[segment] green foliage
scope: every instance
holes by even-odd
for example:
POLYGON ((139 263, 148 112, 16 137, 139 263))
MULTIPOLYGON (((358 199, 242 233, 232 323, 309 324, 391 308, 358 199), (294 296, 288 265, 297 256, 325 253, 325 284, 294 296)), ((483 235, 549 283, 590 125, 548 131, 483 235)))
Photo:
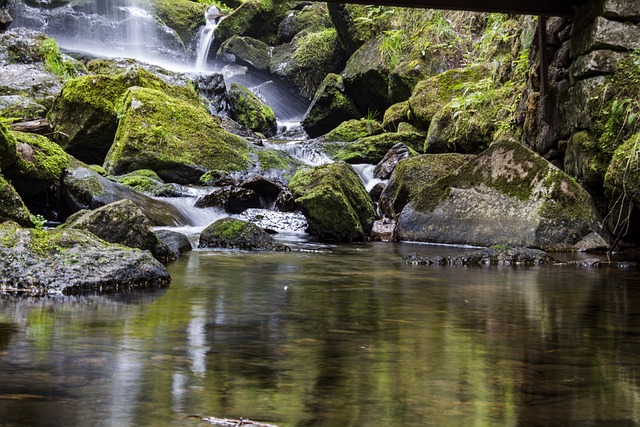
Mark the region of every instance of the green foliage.
POLYGON ((33 225, 37 230, 42 230, 47 221, 42 215, 38 214, 39 215, 29 214, 29 219, 33 225))

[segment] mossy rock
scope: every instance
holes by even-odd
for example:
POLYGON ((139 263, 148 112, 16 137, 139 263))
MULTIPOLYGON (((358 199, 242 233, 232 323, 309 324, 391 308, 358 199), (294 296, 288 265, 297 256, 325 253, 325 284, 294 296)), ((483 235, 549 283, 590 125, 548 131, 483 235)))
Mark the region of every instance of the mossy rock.
POLYGON ((208 8, 207 4, 189 0, 150 0, 154 11, 159 18, 169 27, 175 31, 185 45, 189 44, 195 39, 198 29, 206 24, 205 19, 205 13, 208 8))
POLYGON ((235 35, 224 41, 218 50, 217 56, 228 54, 234 55, 236 59, 247 63, 259 70, 268 71, 270 64, 270 48, 265 42, 248 37, 235 35))
POLYGON ((472 119, 466 118, 460 119, 456 117, 456 113, 451 104, 447 104, 434 115, 430 124, 427 136, 424 142, 424 153, 446 153, 453 152, 465 154, 477 154, 485 150, 493 140, 493 134, 496 129, 494 120, 496 118, 489 109, 481 110, 475 112, 472 119))
POLYGON ((403 210, 399 217, 395 232, 399 240, 428 241, 442 243, 471 244, 482 246, 501 244, 542 248, 546 250, 570 250, 585 249, 585 242, 589 240, 588 249, 605 248, 608 244, 608 236, 601 226, 601 219, 589 194, 570 177, 530 150, 515 141, 504 140, 495 143, 488 149, 461 167, 456 173, 450 174, 425 187, 403 210))
POLYGON ((47 108, 41 104, 25 96, 19 95, 7 95, 5 96, 0 96, 0 116, 8 118, 33 119, 44 117, 47 112, 47 108))
POLYGON ((474 157, 472 156, 452 153, 450 154, 426 154, 407 158, 399 161, 381 195, 379 203, 380 208, 387 217, 394 218, 400 214, 405 205, 412 201, 423 189, 433 184, 441 178, 454 172, 474 157))
POLYGON ((387 131, 395 132, 397 129, 399 124, 403 122, 411 122, 411 114, 408 100, 403 102, 396 103, 392 105, 384 112, 382 124, 383 128, 387 131))
POLYGON ((417 126, 421 129, 428 130, 434 116, 445 106, 451 102, 451 99, 462 94, 464 90, 462 83, 478 81, 485 74, 480 67, 468 67, 470 68, 449 70, 436 76, 431 77, 418 83, 414 89, 408 101, 411 116, 417 126))
POLYGON ((294 37, 303 31, 310 33, 315 32, 332 27, 332 23, 328 12, 327 5, 322 3, 305 5, 302 9, 295 9, 290 11, 280 23, 278 29, 278 37, 279 43, 286 43, 291 42, 294 37))
POLYGON ((303 126, 309 137, 314 138, 325 134, 334 129, 345 120, 356 119, 361 117, 352 99, 345 92, 344 83, 341 76, 336 74, 328 74, 317 91, 311 104, 302 122, 303 126))
POLYGON ((156 259, 164 263, 175 260, 175 256, 163 242, 153 232, 151 223, 135 203, 127 199, 123 199, 109 204, 92 211, 81 211, 68 218, 66 222, 60 227, 86 230, 108 242, 121 244, 133 248, 150 251, 156 259))
POLYGON ((255 251, 287 251, 291 250, 287 246, 276 241, 272 236, 262 229, 254 224, 236 219, 230 218, 224 218, 214 222, 205 228, 202 232, 199 239, 199 247, 204 248, 224 248, 255 251))
POLYGON ((327 141, 352 142, 365 137, 381 134, 383 131, 382 127, 377 121, 368 119, 362 119, 360 120, 352 119, 342 122, 340 125, 324 136, 327 141))
POLYGON ((585 130, 576 133, 571 136, 564 146, 564 169, 568 174, 572 176, 586 188, 593 191, 600 191, 603 185, 605 174, 611 159, 610 155, 607 155, 598 148, 598 141, 591 132, 585 130))
POLYGON ((278 37, 278 27, 280 23, 295 3, 292 1, 277 2, 268 0, 246 0, 220 23, 215 31, 215 37, 217 41, 223 42, 235 35, 249 36, 262 41, 268 44, 276 44, 278 37))
POLYGON ((333 158, 354 164, 361 163, 376 164, 380 162, 388 151, 399 142, 418 152, 422 152, 422 147, 424 139, 424 134, 419 132, 410 131, 406 132, 384 133, 377 135, 361 138, 351 143, 345 144, 331 155, 333 158))
POLYGON ((11 178, 16 189, 24 196, 31 196, 45 191, 53 184, 59 181, 70 164, 69 156, 57 145, 44 136, 30 133, 15 132, 17 157, 15 164, 6 171, 11 178))
POLYGON ((259 132, 268 137, 275 135, 277 128, 277 122, 274 112, 268 104, 260 99, 252 92, 247 88, 237 83, 232 83, 227 95, 227 99, 229 106, 229 115, 240 124, 256 132, 259 132))
POLYGON ((30 220, 30 213, 20 196, 12 185, 0 174, 0 223, 7 221, 14 221, 24 227, 28 227, 33 225, 30 220))
POLYGON ((114 143, 105 160, 105 168, 109 174, 120 175, 139 169, 152 169, 165 181, 185 184, 198 183, 199 178, 208 170, 232 171, 243 171, 247 169, 249 161, 248 154, 249 149, 245 140, 222 129, 218 120, 210 115, 205 108, 171 96, 159 90, 136 87, 128 90, 123 103, 123 113, 119 123, 114 143))
POLYGON ((605 176, 605 187, 609 193, 615 196, 623 194, 630 198, 636 206, 640 206, 640 132, 638 132, 617 148, 610 163, 605 176))
POLYGON ((54 140, 69 153, 80 160, 90 163, 102 163, 113 142, 118 125, 118 119, 124 113, 122 102, 123 96, 129 87, 136 86, 160 90, 172 96, 182 99, 195 105, 199 103, 196 92, 184 87, 169 85, 148 71, 138 67, 132 67, 118 75, 88 75, 67 81, 56 99, 48 117, 54 128, 54 140))
POLYGON ((364 240, 370 231, 375 215, 375 211, 373 203, 356 172, 347 164, 342 162, 338 162, 309 169, 301 169, 296 172, 289 185, 296 204, 305 216, 308 222, 308 231, 319 239, 329 241, 351 241, 364 240))
POLYGON ((16 150, 16 139, 14 135, 5 124, 0 118, 0 171, 13 164, 16 160, 17 155, 16 150))
POLYGON ((154 193, 164 187, 164 183, 154 171, 147 169, 140 170, 137 170, 121 176, 114 177, 115 181, 119 183, 127 186, 137 191, 149 194, 154 193))
POLYGON ((328 8, 333 25, 337 30, 339 35, 339 39, 346 52, 351 55, 368 40, 374 37, 378 29, 372 19, 370 19, 370 9, 366 6, 354 4, 335 4, 329 3, 328 8))
POLYGON ((345 54, 337 39, 337 34, 334 28, 327 28, 320 31, 299 33, 292 42, 283 48, 275 49, 271 62, 270 69, 273 74, 291 82, 300 89, 303 95, 312 97, 321 85, 327 74, 341 72, 345 59, 345 54))
POLYGON ((13 222, 0 223, 0 292, 16 292, 48 296, 59 294, 67 295, 109 293, 141 288, 154 289, 168 286, 171 280, 169 273, 163 265, 146 252, 115 244, 109 244, 86 231, 69 229, 49 231, 45 230, 23 229, 13 222))

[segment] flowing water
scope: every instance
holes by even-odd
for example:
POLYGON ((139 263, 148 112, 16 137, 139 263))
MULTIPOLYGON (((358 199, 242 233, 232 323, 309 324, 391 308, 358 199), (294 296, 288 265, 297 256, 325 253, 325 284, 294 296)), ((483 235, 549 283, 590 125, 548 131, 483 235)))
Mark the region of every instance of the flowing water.
POLYGON ((169 266, 174 282, 164 291, 111 296, 51 299, 0 297, 0 426, 206 426, 205 417, 243 417, 282 426, 631 426, 640 423, 640 273, 634 269, 579 269, 556 266, 524 268, 433 268, 402 265, 400 258, 407 253, 442 254, 463 249, 438 246, 372 243, 334 246, 293 241, 290 253, 250 253, 196 250, 169 266))

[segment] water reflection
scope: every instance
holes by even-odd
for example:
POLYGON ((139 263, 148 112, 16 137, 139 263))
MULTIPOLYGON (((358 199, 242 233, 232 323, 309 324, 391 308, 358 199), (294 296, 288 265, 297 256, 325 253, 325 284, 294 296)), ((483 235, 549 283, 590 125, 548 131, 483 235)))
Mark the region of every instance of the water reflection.
POLYGON ((13 425, 207 425, 190 415, 251 418, 283 426, 427 426, 636 425, 640 419, 638 382, 640 343, 640 276, 636 270, 580 269, 565 267, 505 268, 454 268, 404 266, 398 261, 407 251, 441 252, 453 249, 384 244, 367 244, 348 246, 317 246, 313 253, 253 254, 197 250, 170 267, 174 281, 168 291, 125 298, 73 298, 62 301, 0 299, 0 426, 13 425), (63 410, 65 417, 51 417, 63 410))

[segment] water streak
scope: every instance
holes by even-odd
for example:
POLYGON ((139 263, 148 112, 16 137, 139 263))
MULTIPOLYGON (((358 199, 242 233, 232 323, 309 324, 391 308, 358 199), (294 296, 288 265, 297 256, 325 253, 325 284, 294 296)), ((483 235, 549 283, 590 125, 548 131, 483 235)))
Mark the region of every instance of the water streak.
POLYGON ((218 8, 213 5, 206 13, 206 25, 201 28, 198 35, 197 50, 195 69, 197 71, 206 71, 207 60, 211 46, 215 38, 215 30, 224 17, 223 16, 218 8))

